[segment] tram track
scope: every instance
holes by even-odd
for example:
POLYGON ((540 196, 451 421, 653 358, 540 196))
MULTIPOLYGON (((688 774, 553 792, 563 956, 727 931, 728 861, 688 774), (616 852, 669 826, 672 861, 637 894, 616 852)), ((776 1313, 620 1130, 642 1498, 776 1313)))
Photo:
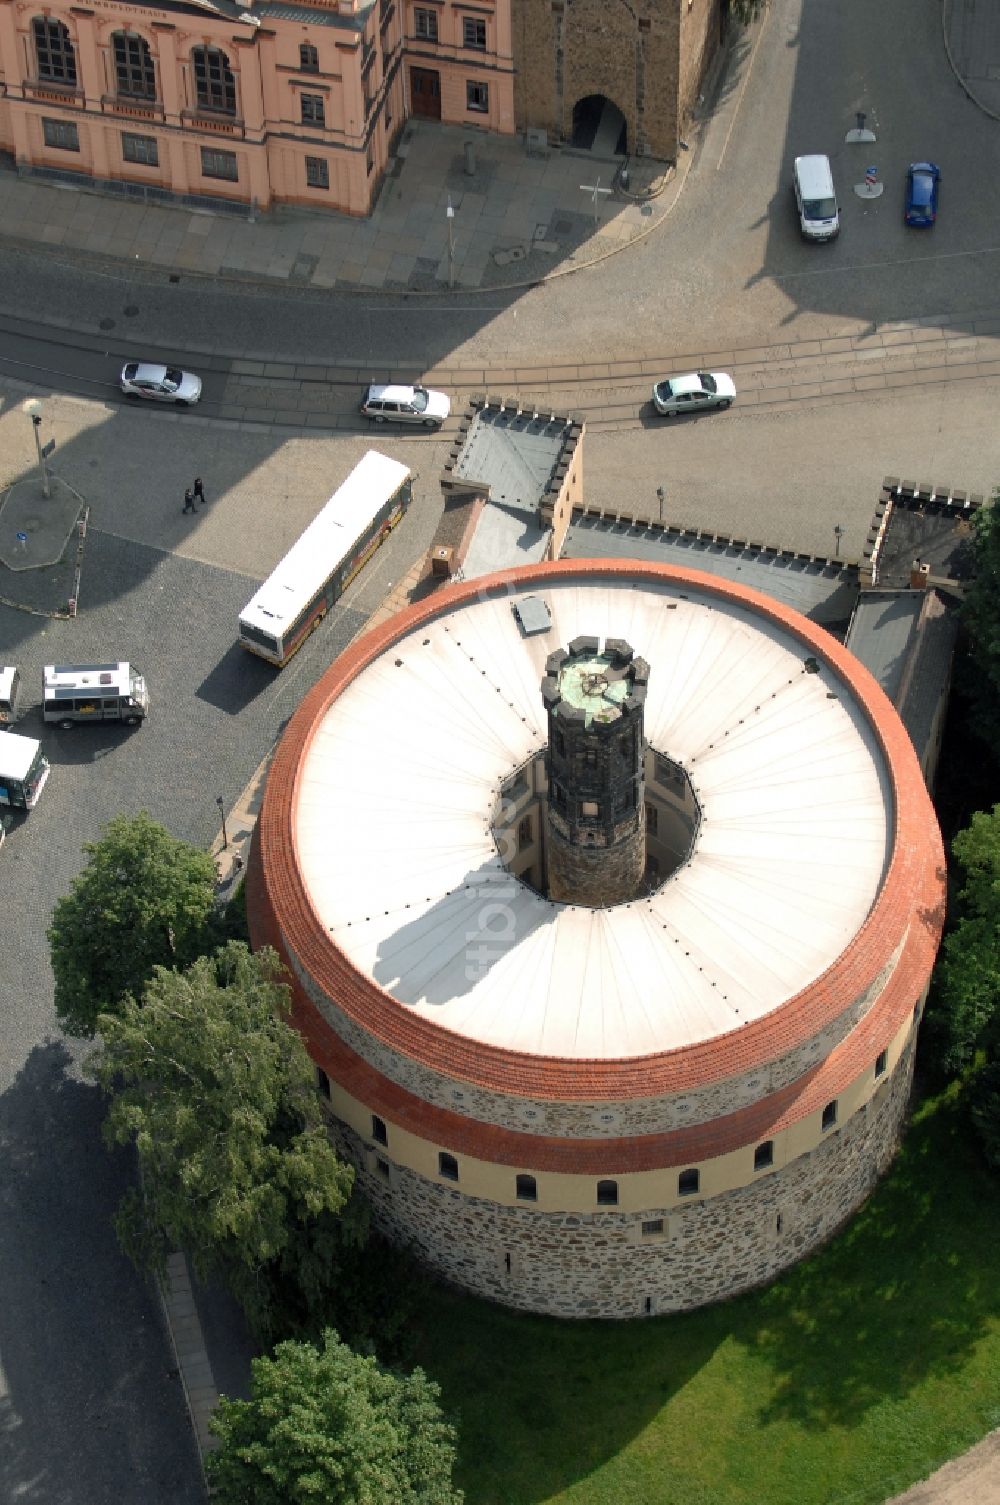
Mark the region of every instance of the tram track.
MULTIPOLYGON (((425 372, 413 370, 390 373, 381 368, 344 363, 321 366, 274 362, 211 352, 158 351, 162 360, 188 364, 204 376, 205 392, 198 418, 352 433, 381 431, 357 417, 359 393, 370 381, 420 379, 451 392, 454 412, 442 432, 457 433, 460 414, 472 396, 485 394, 540 411, 581 416, 592 430, 610 432, 689 422, 694 418, 665 419, 656 414, 650 397, 653 381, 686 369, 727 369, 738 385, 734 413, 790 408, 806 403, 856 399, 901 388, 969 381, 1000 375, 1000 315, 990 314, 968 319, 965 329, 921 322, 823 338, 725 350, 688 351, 626 360, 545 366, 475 367, 443 364, 425 372)), ((116 386, 121 362, 151 351, 101 334, 34 324, 0 316, 0 374, 50 390, 124 406, 116 386)), ((432 441, 435 435, 413 430, 412 437, 432 441)))

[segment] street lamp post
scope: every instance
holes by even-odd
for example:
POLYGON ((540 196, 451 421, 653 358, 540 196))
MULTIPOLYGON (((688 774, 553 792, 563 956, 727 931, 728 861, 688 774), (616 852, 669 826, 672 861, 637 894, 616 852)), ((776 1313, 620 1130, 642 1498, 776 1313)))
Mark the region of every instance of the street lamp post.
POLYGON ((447 204, 446 213, 447 219, 448 241, 449 286, 454 288, 454 224, 455 212, 449 194, 447 204))
POLYGON ((37 399, 29 399, 24 405, 24 409, 30 417, 32 422, 38 463, 44 497, 49 500, 51 494, 47 468, 45 462, 40 435, 41 415, 41 402, 37 399))
POLYGON ((834 525, 835 545, 835 556, 840 557, 841 540, 846 530, 841 524, 834 525))
POLYGON ((222 844, 223 850, 228 849, 228 840, 226 822, 224 796, 218 795, 216 801, 220 814, 222 830, 222 844))

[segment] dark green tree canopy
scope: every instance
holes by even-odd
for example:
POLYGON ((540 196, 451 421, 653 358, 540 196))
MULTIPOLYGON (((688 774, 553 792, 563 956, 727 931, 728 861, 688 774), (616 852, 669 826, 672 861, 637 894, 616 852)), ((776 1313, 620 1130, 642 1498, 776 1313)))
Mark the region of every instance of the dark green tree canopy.
POLYGON ((223 1399, 211 1424, 222 1445, 205 1460, 215 1498, 223 1505, 435 1505, 461 1505, 463 1495, 452 1486, 456 1433, 440 1412, 438 1387, 419 1369, 406 1376, 382 1368, 375 1359, 353 1353, 331 1329, 326 1331, 319 1346, 291 1341, 279 1344, 271 1357, 254 1360, 251 1400, 223 1399))
POLYGON ((957 1071, 972 1063, 977 1051, 988 1046, 1000 1023, 1000 805, 989 812, 976 812, 967 828, 956 836, 952 844, 952 856, 962 867, 964 882, 958 897, 959 918, 944 940, 935 980, 934 1033, 946 1070, 957 1071))
POLYGON ((258 1334, 289 1331, 284 1306, 301 1315, 321 1303, 336 1280, 338 1247, 363 1240, 366 1227, 363 1206, 348 1205, 354 1171, 337 1158, 326 1133, 310 1060, 299 1035, 287 1021, 288 995, 276 954, 266 949, 253 956, 242 942, 230 942, 212 958, 201 957, 184 973, 157 967, 140 1005, 127 996, 117 1013, 98 1016, 103 1043, 87 1066, 111 1099, 104 1133, 112 1144, 135 1143, 143 1184, 125 1197, 116 1222, 123 1247, 140 1266, 157 1267, 173 1246, 188 1250, 200 1275, 218 1274, 242 1303, 258 1334))
POLYGON ((973 703, 973 718, 976 731, 995 750, 1000 732, 1000 521, 1000 489, 993 496, 993 505, 981 508, 973 515, 974 537, 973 543, 974 575, 962 607, 962 621, 969 635, 971 654, 978 675, 969 687, 973 703))
POLYGON ((55 1007, 63 1027, 72 1035, 93 1036, 98 1013, 117 1010, 126 994, 139 999, 156 965, 185 966, 208 947, 214 920, 215 867, 210 855, 173 837, 144 812, 132 817, 118 816, 107 825, 99 841, 84 846, 90 860, 55 907, 48 935, 55 983, 55 1007))

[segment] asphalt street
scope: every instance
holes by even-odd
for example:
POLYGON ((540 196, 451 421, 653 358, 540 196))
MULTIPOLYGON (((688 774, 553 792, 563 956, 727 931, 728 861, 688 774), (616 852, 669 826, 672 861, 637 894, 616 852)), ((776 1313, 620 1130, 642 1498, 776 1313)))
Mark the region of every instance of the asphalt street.
POLYGON ((738 532, 752 520, 767 542, 832 552, 835 523, 845 528, 844 553, 857 552, 885 472, 985 491, 995 484, 1000 181, 982 165, 995 160, 997 130, 959 90, 942 52, 937 0, 773 1, 757 48, 740 41, 717 108, 690 136, 691 168, 672 217, 656 236, 583 273, 519 292, 387 300, 155 275, 0 246, 0 483, 30 473, 34 443, 18 404, 30 388, 53 393, 44 405, 58 470, 92 505, 79 618, 57 623, 0 606, 0 662, 20 664, 33 705, 22 730, 39 735, 38 688, 44 662, 128 655, 148 673, 154 705, 146 727, 43 732, 54 771, 38 809, 16 823, 2 852, 5 1019, 0 1036, 0 1497, 41 1505, 201 1501, 202 1481, 156 1299, 117 1251, 109 1217, 131 1174, 127 1157, 107 1155, 99 1139, 100 1104, 79 1070, 85 1048, 61 1038, 53 1014, 45 929, 52 906, 82 865, 81 848, 115 812, 145 808, 180 836, 207 846, 217 832, 216 796, 230 808, 300 698, 430 542, 441 506, 437 482, 449 436, 372 435, 353 416, 360 382, 399 371, 450 371, 456 394, 518 377, 529 391, 588 412, 583 488, 589 503, 655 515, 661 485, 668 520, 738 532), (291 665, 278 676, 234 645, 235 615, 256 586, 371 442, 417 471, 415 508, 291 665), (673 357, 715 354, 739 369, 741 400, 731 412, 673 425, 648 422, 647 385, 673 357), (192 414, 136 411, 119 404, 113 382, 123 351, 205 356, 206 405, 192 414), (840 241, 821 248, 799 241, 789 183, 791 157, 807 150, 831 155, 844 217, 840 241), (903 229, 900 186, 907 161, 929 154, 943 169, 941 221, 930 235, 903 229), (877 131, 883 198, 863 203, 850 187, 866 160, 842 141, 860 108, 877 131), (191 519, 180 514, 182 491, 197 471, 205 477, 210 506, 191 519))

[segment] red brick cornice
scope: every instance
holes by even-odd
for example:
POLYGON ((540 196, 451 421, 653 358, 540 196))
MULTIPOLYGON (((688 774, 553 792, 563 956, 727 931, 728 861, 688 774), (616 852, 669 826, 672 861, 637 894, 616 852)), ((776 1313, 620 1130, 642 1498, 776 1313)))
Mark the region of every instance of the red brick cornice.
POLYGON ((938 826, 908 734, 887 698, 868 671, 825 631, 782 604, 756 591, 687 569, 635 561, 598 559, 561 561, 504 572, 447 588, 368 632, 341 655, 304 700, 290 722, 272 762, 248 875, 248 904, 255 943, 276 934, 321 991, 376 1040, 444 1075, 517 1097, 574 1100, 617 1100, 674 1093, 741 1074, 782 1056, 844 1013, 887 965, 912 923, 926 934, 928 976, 944 917, 944 862, 938 826), (891 859, 883 886, 868 917, 849 946, 818 979, 768 1015, 710 1041, 642 1057, 580 1060, 536 1056, 484 1044, 444 1029, 397 1002, 357 968, 332 941, 312 908, 298 868, 294 821, 300 769, 320 722, 333 702, 373 660, 411 631, 463 604, 524 586, 565 580, 597 583, 636 582, 695 589, 702 595, 750 609, 794 636, 843 680, 866 715, 885 755, 894 797, 891 859))

